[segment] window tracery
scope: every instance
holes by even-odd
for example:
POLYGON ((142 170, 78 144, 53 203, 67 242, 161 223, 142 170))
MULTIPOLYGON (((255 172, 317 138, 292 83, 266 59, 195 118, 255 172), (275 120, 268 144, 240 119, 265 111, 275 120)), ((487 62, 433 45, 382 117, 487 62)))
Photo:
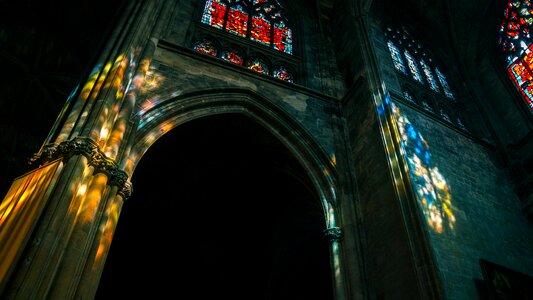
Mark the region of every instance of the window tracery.
POLYGON ((299 69, 299 59, 293 55, 293 31, 286 16, 285 8, 281 1, 275 0, 206 0, 202 11, 200 21, 193 35, 192 48, 201 53, 218 58, 229 63, 240 66, 258 73, 288 82, 293 83, 296 76, 295 72, 299 69), (277 61, 277 64, 271 64, 267 61, 277 61), (245 51, 236 50, 240 48, 245 51))
POLYGON ((412 36, 404 26, 389 25, 384 29, 385 39, 395 70, 400 74, 399 78, 402 86, 402 98, 411 104, 417 105, 424 111, 460 128, 466 130, 466 127, 461 119, 454 120, 452 116, 457 115, 458 103, 452 90, 445 74, 440 66, 423 44, 412 36))
POLYGON ((521 94, 524 101, 529 110, 533 113, 533 42, 531 34, 531 27, 533 23, 533 6, 531 0, 516 0, 512 1, 508 1, 504 10, 502 19, 500 23, 498 44, 500 48, 500 52, 509 76, 514 84, 521 94))

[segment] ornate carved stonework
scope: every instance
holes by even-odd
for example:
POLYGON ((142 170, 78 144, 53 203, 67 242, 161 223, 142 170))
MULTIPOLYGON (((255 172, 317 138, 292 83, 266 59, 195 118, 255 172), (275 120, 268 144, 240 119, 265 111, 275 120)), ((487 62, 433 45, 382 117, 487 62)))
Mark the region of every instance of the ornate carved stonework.
POLYGON ((332 227, 325 230, 324 231, 325 236, 331 241, 340 241, 342 237, 342 229, 339 227, 332 227))
POLYGON ((83 155, 88 159, 88 163, 95 168, 95 173, 103 173, 109 176, 108 185, 119 186, 119 191, 125 200, 131 193, 132 190, 130 181, 128 183, 128 175, 118 167, 114 160, 107 157, 99 148, 98 144, 88 137, 76 137, 70 140, 62 142, 59 144, 49 144, 44 146, 42 152, 35 154, 28 163, 33 164, 37 163, 41 164, 45 162, 59 158, 67 158, 76 155, 83 155))
POLYGON ((121 196, 122 196, 123 200, 127 200, 131 195, 133 191, 132 183, 131 182, 127 180, 122 187, 118 190, 117 194, 121 196))

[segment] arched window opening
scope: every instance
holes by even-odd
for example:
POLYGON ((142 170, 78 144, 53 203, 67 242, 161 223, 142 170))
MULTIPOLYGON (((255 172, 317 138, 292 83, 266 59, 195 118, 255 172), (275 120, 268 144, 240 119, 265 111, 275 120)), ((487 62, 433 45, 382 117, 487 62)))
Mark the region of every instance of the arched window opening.
POLYGON ((516 87, 520 92, 525 103, 529 109, 533 114, 533 41, 531 35, 531 26, 533 23, 533 6, 531 0, 508 1, 503 13, 502 19, 500 23, 498 44, 501 52, 502 60, 506 67, 509 76, 516 87))
POLYGON ((461 118, 456 120, 455 116, 462 115, 460 112, 462 109, 461 105, 456 99, 449 82, 442 67, 422 42, 412 36, 407 29, 403 26, 392 23, 385 27, 384 33, 385 37, 384 41, 386 44, 395 70, 398 75, 397 78, 401 87, 401 91, 394 93, 398 99, 417 108, 419 112, 423 112, 443 120, 445 125, 446 123, 467 131, 461 118))
POLYGON ((438 79, 441 84, 441 86, 444 91, 445 95, 449 98, 454 99, 454 96, 449 86, 446 78, 444 74, 442 74, 438 68, 435 68, 435 71, 437 75, 438 79))
POLYGON ((244 60, 242 55, 239 51, 232 48, 221 51, 221 55, 220 58, 224 60, 240 66, 242 66, 244 60))
POLYGON ((426 77, 426 81, 427 80, 429 84, 431 89, 437 92, 439 92, 439 88, 430 68, 425 62, 422 58, 420 61, 420 64, 426 77))
POLYGON ((211 41, 207 39, 203 39, 202 41, 198 41, 194 44, 193 48, 197 51, 204 54, 214 56, 218 55, 217 54, 217 50, 216 48, 211 41))
POLYGON ((423 83, 423 81, 417 65, 417 63, 415 59, 408 50, 405 50, 404 53, 405 57, 406 57, 411 74, 415 80, 421 83, 423 83))
POLYGON ((258 73, 267 75, 268 73, 269 75, 269 69, 267 63, 262 59, 263 58, 257 57, 253 59, 248 61, 247 67, 252 70, 258 73))
POLYGON ((407 75, 407 72, 403 61, 402 56, 398 48, 394 43, 389 40, 390 41, 387 41, 388 48, 392 57, 394 65, 397 70, 402 72, 403 74, 407 75))
POLYGON ((289 82, 293 82, 293 78, 292 73, 288 71, 286 67, 282 66, 279 66, 273 70, 273 75, 275 78, 289 82))
POLYGON ((301 78, 300 58, 294 55, 293 32, 291 24, 286 17, 287 13, 282 1, 274 0, 207 0, 198 13, 202 15, 192 28, 191 47, 198 52, 220 59, 224 61, 285 82, 294 83, 296 78, 301 78))
POLYGON ((410 75, 413 80, 429 88, 438 95, 442 95, 451 100, 455 99, 449 84, 444 73, 440 71, 435 61, 421 43, 412 37, 408 31, 403 27, 388 26, 385 31, 385 35, 387 39, 387 45, 396 70, 405 76, 410 75), (409 72, 406 71, 408 67, 409 72))
POLYGON ((243 37, 288 54, 292 54, 292 31, 284 14, 284 9, 280 2, 275 0, 252 1, 248 0, 206 0, 201 22, 218 29, 223 29, 238 36, 243 37))

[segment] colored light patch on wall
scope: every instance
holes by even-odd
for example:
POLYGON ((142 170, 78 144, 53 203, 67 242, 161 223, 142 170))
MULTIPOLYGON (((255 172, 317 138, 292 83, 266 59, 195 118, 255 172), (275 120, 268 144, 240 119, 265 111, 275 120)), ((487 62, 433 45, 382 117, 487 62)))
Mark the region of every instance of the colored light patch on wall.
POLYGON ((243 65, 243 57, 236 52, 238 51, 232 50, 225 50, 221 52, 221 59, 241 66, 243 65))
POLYGON ((270 45, 271 37, 271 26, 270 21, 268 21, 262 13, 260 13, 252 17, 251 30, 250 38, 253 40, 266 45, 270 45))
POLYGON ((442 233, 447 229, 454 230, 456 221, 453 211, 452 199, 449 187, 443 175, 439 172, 438 168, 432 160, 429 145, 422 135, 408 119, 401 114, 399 107, 391 103, 394 118, 396 122, 399 134, 402 151, 406 159, 412 184, 414 188, 419 206, 428 225, 431 229, 438 233, 442 233))
POLYGON ((227 32, 233 33, 239 36, 244 37, 246 36, 248 20, 248 15, 243 9, 241 5, 237 5, 229 9, 226 27, 227 32))
POLYGON ((533 73, 532 69, 533 65, 533 43, 528 49, 523 57, 517 60, 511 64, 508 68, 508 72, 513 82, 517 87, 520 91, 526 104, 533 113, 533 73))

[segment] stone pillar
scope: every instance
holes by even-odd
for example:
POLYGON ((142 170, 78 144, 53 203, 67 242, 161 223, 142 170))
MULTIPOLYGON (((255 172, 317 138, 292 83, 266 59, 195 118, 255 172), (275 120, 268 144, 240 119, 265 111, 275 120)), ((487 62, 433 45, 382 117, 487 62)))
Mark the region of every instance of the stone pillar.
MULTIPOLYGON (((131 145, 127 145, 135 132, 136 124, 128 121, 134 112, 136 89, 141 83, 149 64, 154 47, 151 38, 158 19, 168 1, 136 0, 129 2, 92 72, 81 87, 67 103, 41 150, 32 158, 32 163, 38 168, 52 160, 60 160, 61 166, 50 181, 54 185, 38 186, 44 190, 37 202, 45 203, 43 210, 31 219, 34 225, 17 249, 18 256, 11 262, 0 262, 1 270, 5 270, 0 287, 0 299, 53 299, 94 298, 105 260, 124 200, 131 192, 131 184, 124 169, 124 162, 131 145)), ((11 230, 8 226, 16 226, 11 222, 5 222, 5 227, 0 222, 0 233, 11 230)), ((26 193, 22 191, 15 194, 22 198, 26 193)), ((21 219, 14 215, 9 217, 14 220, 21 219)), ((8 239, 6 245, 12 245, 8 239)))
POLYGON ((332 279, 334 295, 334 299, 339 300, 345 300, 349 299, 348 295, 347 286, 345 282, 345 276, 341 260, 342 255, 341 250, 342 231, 340 227, 330 227, 324 230, 324 235, 328 240, 330 244, 330 260, 332 272, 332 279))

